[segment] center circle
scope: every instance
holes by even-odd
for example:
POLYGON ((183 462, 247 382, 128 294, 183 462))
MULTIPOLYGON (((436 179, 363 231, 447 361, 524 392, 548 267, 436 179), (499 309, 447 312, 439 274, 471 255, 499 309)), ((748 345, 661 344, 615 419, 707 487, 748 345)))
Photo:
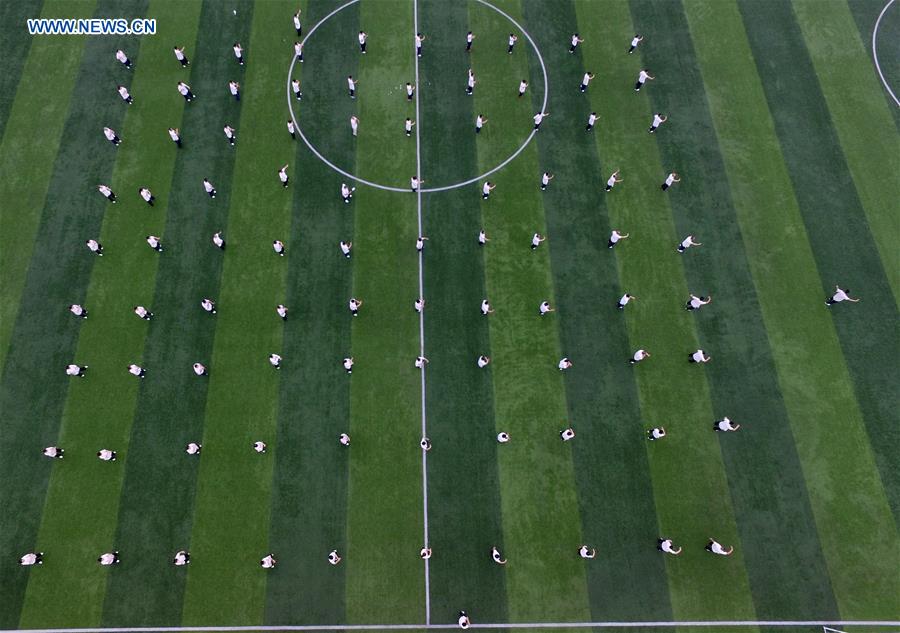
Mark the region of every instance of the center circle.
MULTIPOLYGON (((291 84, 294 69, 298 58, 293 54, 286 85, 287 101, 290 115, 298 134, 305 144, 317 158, 338 173, 356 182, 382 190, 406 193, 412 193, 409 187, 399 187, 373 182, 342 169, 326 158, 312 143, 304 133, 294 113, 291 84)), ((533 129, 519 147, 509 156, 501 162, 487 171, 475 177, 448 185, 437 187, 420 189, 420 193, 432 193, 451 190, 479 182, 503 168, 517 157, 533 139, 537 130, 533 129)), ((541 67, 544 87, 541 111, 546 111, 549 85, 546 66, 538 47, 528 32, 512 17, 486 0, 474 0, 493 10, 507 19, 524 35, 536 55, 541 67)), ((350 0, 329 13, 312 27, 301 41, 301 45, 305 48, 306 42, 321 25, 341 11, 359 2, 361 0, 350 0)))

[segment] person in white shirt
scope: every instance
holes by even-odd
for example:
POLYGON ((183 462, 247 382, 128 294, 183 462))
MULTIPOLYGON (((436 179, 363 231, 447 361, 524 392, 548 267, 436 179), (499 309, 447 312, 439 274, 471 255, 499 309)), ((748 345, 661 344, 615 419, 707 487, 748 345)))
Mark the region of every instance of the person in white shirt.
POLYGON ((139 194, 144 201, 150 206, 154 206, 155 198, 150 189, 142 186, 139 190, 139 194))
POLYGON ((542 301, 539 306, 539 316, 543 316, 550 312, 556 311, 550 305, 548 301, 542 301))
POLYGON ((88 316, 88 312, 82 305, 78 304, 71 304, 69 307, 69 311, 74 315, 78 317, 86 319, 88 316))
POLYGON ((198 376, 204 376, 208 375, 206 367, 202 363, 195 362, 192 366, 194 373, 198 376))
POLYGON ((611 191, 616 184, 624 180, 619 176, 620 170, 617 170, 612 173, 607 181, 605 192, 611 191))
POLYGON ((209 298, 203 298, 200 304, 203 310, 207 312, 212 314, 216 314, 217 310, 216 309, 216 302, 209 298))
POLYGON ((278 240, 273 240, 273 249, 276 254, 280 256, 285 256, 286 248, 282 241, 278 240))
POLYGON ((673 184, 681 181, 681 180, 676 172, 670 172, 667 176, 664 182, 661 186, 661 189, 664 191, 668 190, 673 184))
POLYGON ((468 616, 465 611, 460 611, 458 615, 458 626, 462 629, 468 629, 470 625, 470 621, 468 616))
POLYGON ((498 564, 503 565, 507 563, 507 560, 503 558, 500 552, 496 546, 491 547, 491 557, 494 562, 498 564))
POLYGON ((418 192, 420 185, 424 183, 424 179, 422 179, 416 176, 412 176, 410 179, 410 183, 411 191, 415 193, 418 192))
POLYGON ((354 187, 350 187, 345 183, 341 183, 341 196, 344 203, 349 204, 354 192, 356 188, 354 187))
POLYGON ((349 120, 352 133, 353 136, 356 137, 358 136, 358 132, 359 118, 352 114, 349 120))
POLYGON ((535 250, 539 247, 542 242, 547 238, 539 233, 534 233, 531 242, 531 250, 535 250))
POLYGON ((229 125, 225 125, 223 128, 224 135, 229 144, 233 146, 235 145, 236 138, 235 129, 229 125))
POLYGON ((235 81, 230 81, 228 85, 229 87, 230 94, 234 97, 236 101, 240 101, 240 84, 235 81))
POLYGON ((733 424, 731 420, 726 416, 719 420, 714 423, 714 430, 720 432, 733 432, 738 430, 742 426, 739 424, 733 424))
POLYGON ((158 236, 148 235, 146 237, 146 241, 150 247, 158 252, 162 252, 163 248, 161 244, 161 240, 158 236))
POLYGON ((479 232, 477 240, 480 246, 485 246, 486 242, 491 240, 486 236, 486 235, 485 231, 483 229, 479 232))
POLYGON ((217 248, 224 251, 226 247, 226 243, 221 231, 214 233, 211 239, 213 243, 217 248))
POLYGON ((300 84, 300 80, 294 79, 291 83, 292 90, 294 95, 297 100, 302 100, 302 93, 300 84))
POLYGON ((647 80, 652 80, 656 78, 649 74, 645 68, 639 71, 639 75, 634 88, 635 92, 639 92, 647 80))
POLYGON ((300 17, 302 11, 298 9, 297 13, 293 15, 293 23, 298 37, 302 37, 302 25, 300 17))
POLYGON ((358 81, 353 78, 351 74, 347 78, 347 83, 348 87, 349 95, 351 99, 356 99, 355 93, 358 81))
POLYGON ((284 188, 287 188, 289 184, 289 177, 287 171, 289 164, 285 164, 283 167, 278 170, 278 177, 284 188))
POLYGON ((507 443, 510 441, 510 437, 508 433, 504 432, 500 432, 496 437, 498 443, 507 443))
POLYGON ((573 364, 568 357, 564 357, 559 361, 558 365, 558 369, 561 371, 571 368, 573 364))
POLYGON ((183 566, 190 563, 190 553, 184 550, 181 550, 176 552, 173 558, 173 564, 176 566, 183 566))
POLYGON ((352 242, 348 242, 340 241, 339 243, 340 249, 342 253, 346 258, 350 258, 351 256, 352 242))
POLYGON ((85 243, 89 250, 99 256, 103 256, 103 246, 97 241, 93 239, 88 239, 85 243))
POLYGON ((483 114, 479 113, 476 117, 475 128, 476 134, 480 133, 484 125, 488 120, 483 114))
POLYGON ((563 441, 569 441, 575 437, 575 432, 571 427, 567 428, 560 432, 560 436, 563 441))
POLYGON ((190 86, 184 82, 178 82, 176 87, 178 91, 184 98, 186 102, 190 102, 194 99, 194 95, 191 90, 190 86))
POLYGON ((570 48, 569 49, 569 54, 574 53, 578 45, 584 41, 582 38, 580 38, 578 33, 574 33, 571 38, 570 48))
POLYGON ((115 146, 121 145, 121 140, 113 129, 108 127, 104 127, 103 130, 104 136, 115 146))
POLYGON ((430 362, 425 356, 420 356, 416 358, 414 364, 415 368, 424 369, 426 364, 430 362))
POLYGON ((76 364, 69 364, 66 368, 66 374, 70 376, 84 377, 85 373, 89 366, 80 366, 76 364))
POLYGON ((416 50, 417 57, 422 57, 422 43, 427 38, 420 33, 416 33, 414 37, 414 41, 416 50))
POLYGON ((366 46, 367 34, 363 31, 359 31, 358 36, 359 47, 361 54, 366 54, 366 46))
POLYGON ((260 441, 256 441, 253 445, 254 451, 261 454, 266 452, 267 446, 265 442, 260 441))
POLYGON ((407 82, 405 86, 408 101, 412 101, 413 100, 415 88, 411 83, 407 82))
POLYGON ((425 243, 429 238, 426 236, 419 236, 416 241, 416 250, 419 252, 423 252, 425 243))
POLYGON ((659 113, 654 113, 652 122, 650 127, 648 130, 649 133, 654 133, 658 129, 661 124, 667 121, 668 117, 659 113))
POLYGON ((348 357, 343 359, 342 363, 344 368, 348 374, 352 373, 352 368, 354 364, 354 360, 353 357, 348 357))
POLYGON ((484 355, 480 355, 477 360, 477 363, 476 363, 479 368, 483 368, 485 367, 490 363, 491 359, 488 357, 484 355))
POLYGON ((190 62, 184 53, 185 47, 173 47, 173 52, 176 58, 180 63, 182 67, 189 66, 190 62))
POLYGON ((514 46, 518 39, 517 35, 510 33, 508 40, 508 55, 513 53, 514 46))
POLYGON ((411 137, 412 127, 417 123, 409 118, 405 119, 404 127, 405 133, 407 137, 411 137))
POLYGON ((195 455, 200 453, 203 445, 193 442, 187 444, 185 448, 185 452, 190 455, 195 455))
POLYGON ((143 306, 139 305, 134 307, 134 313, 142 319, 150 321, 153 317, 155 315, 143 306))
POLYGON ((337 550, 332 550, 328 555, 328 560, 330 564, 335 565, 339 564, 342 559, 338 554, 337 550))
POLYGON ((101 184, 97 186, 98 191, 112 203, 116 203, 117 199, 115 194, 108 185, 101 184))
POLYGON ((295 57, 300 63, 304 63, 303 54, 303 43, 300 41, 296 41, 294 45, 295 57))
POLYGON ((122 85, 118 85, 117 88, 118 93, 123 100, 129 105, 133 104, 133 99, 126 87, 122 85))
POLYGON ((244 66, 243 49, 239 42, 235 42, 233 46, 233 51, 236 59, 240 66, 244 66))
POLYGON ((522 79, 519 84, 518 90, 517 97, 520 98, 524 95, 526 91, 528 86, 528 82, 524 79, 522 79))
POLYGON ((537 113, 533 116, 534 126, 534 131, 539 131, 542 122, 544 118, 550 116, 550 113, 542 111, 537 113))
POLYGON ((480 308, 481 314, 485 316, 494 312, 489 303, 487 299, 484 299, 481 303, 480 308))
POLYGON ((623 310, 628 303, 632 300, 636 300, 637 298, 636 296, 625 293, 619 300, 617 304, 617 309, 623 310))
POLYGON ((541 191, 545 191, 547 188, 551 180, 555 177, 552 173, 548 172, 543 172, 541 177, 540 186, 541 191))
POLYGON ((100 460, 105 461, 115 461, 117 457, 117 453, 108 449, 102 449, 97 452, 97 456, 100 460))
POLYGON ((43 562, 42 557, 43 559, 44 552, 29 552, 20 557, 20 565, 23 566, 41 565, 43 562))
POLYGON ((696 296, 690 293, 688 302, 686 302, 685 309, 689 311, 698 310, 703 306, 709 304, 712 300, 711 296, 706 297, 696 296))
POLYGON ((271 353, 268 358, 269 363, 277 370, 281 368, 281 362, 282 358, 279 354, 271 353))
POLYGON ((215 198, 217 192, 213 185, 208 179, 204 178, 202 182, 204 189, 210 198, 215 198))
POLYGON ((420 556, 423 560, 427 560, 431 558, 432 554, 432 549, 428 547, 423 547, 420 551, 420 556))
POLYGON ((628 50, 628 54, 632 54, 639 44, 644 38, 638 34, 635 34, 631 41, 630 46, 628 50))
POLYGON ((475 75, 471 67, 468 72, 467 78, 466 95, 472 96, 474 92, 474 88, 476 83, 475 75))
POLYGON ((277 563, 277 559, 270 553, 264 557, 260 560, 260 566, 266 569, 270 569, 275 567, 277 563))
POLYGON ((133 68, 132 64, 130 60, 126 54, 122 49, 117 49, 115 55, 116 59, 126 67, 126 68, 131 69, 133 68))
POLYGON ((97 559, 99 564, 103 566, 109 566, 120 562, 119 552, 116 551, 102 553, 97 559))
POLYGON ((431 450, 431 446, 432 446, 430 441, 428 437, 423 437, 420 441, 420 447, 422 450, 427 452, 431 450))
POLYGON ((596 554, 596 549, 590 548, 586 545, 582 545, 579 550, 579 556, 583 559, 591 559, 595 558, 596 554))
POLYGON ((696 242, 693 240, 694 236, 689 234, 676 248, 677 252, 682 253, 689 248, 702 245, 702 243, 696 242))
POLYGON ((648 432, 648 440, 654 441, 662 438, 666 436, 666 430, 662 427, 653 427, 648 432))
POLYGON ((351 441, 350 436, 346 433, 341 433, 339 436, 339 443, 344 446, 349 446, 351 441))
POLYGON ((62 448, 54 446, 48 446, 43 449, 43 455, 52 458, 59 459, 63 459, 65 451, 62 448))
POLYGON ((667 538, 659 538, 658 541, 657 547, 659 551, 675 556, 679 555, 682 551, 682 547, 675 547, 672 540, 667 538))
POLYGON ((182 143, 180 135, 180 130, 177 128, 168 128, 168 133, 171 139, 176 145, 179 149, 182 147, 182 143))
POLYGON ((689 362, 694 363, 706 363, 710 361, 711 357, 705 355, 704 351, 701 349, 697 349, 697 350, 689 354, 689 362))
POLYGON ((835 287, 835 291, 831 297, 825 299, 825 305, 829 307, 835 304, 847 301, 854 303, 859 302, 860 298, 853 298, 849 295, 850 289, 843 289, 836 285, 835 287))
POLYGON ((650 353, 642 349, 638 349, 633 355, 629 362, 631 364, 636 364, 650 357, 650 353))
POLYGON ((474 33, 472 31, 468 31, 466 37, 466 52, 470 52, 472 47, 473 41, 475 37, 474 33))
POLYGON ((288 119, 287 122, 287 129, 293 140, 296 140, 296 128, 292 119, 288 119))
POLYGON ((579 88, 582 93, 586 92, 590 82, 595 76, 594 74, 589 72, 585 72, 581 81, 581 83, 579 88))
POLYGON ((425 302, 424 298, 420 298, 414 301, 414 309, 417 313, 421 313, 423 310, 425 306, 425 302))
POLYGON ((597 112, 590 112, 585 129, 587 131, 591 131, 593 128, 598 117, 597 112))
POLYGON ((363 301, 356 298, 350 298, 348 302, 348 308, 350 312, 354 317, 358 316, 359 308, 363 305, 363 301))
POLYGON ((482 197, 485 201, 488 199, 491 193, 497 186, 487 180, 482 187, 482 197))
POLYGON ((710 552, 717 555, 726 556, 730 556, 734 550, 733 546, 728 547, 727 549, 721 544, 711 537, 705 549, 710 552))
POLYGON ((279 303, 276 307, 276 312, 283 321, 287 321, 288 311, 285 305, 279 303))

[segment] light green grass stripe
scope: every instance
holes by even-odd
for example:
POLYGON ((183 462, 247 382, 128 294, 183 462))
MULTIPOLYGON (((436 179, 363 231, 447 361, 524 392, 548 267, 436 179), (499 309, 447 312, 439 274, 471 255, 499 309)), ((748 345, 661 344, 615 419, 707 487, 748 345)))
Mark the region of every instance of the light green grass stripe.
POLYGON ((711 111, 732 189, 733 198, 771 344, 780 387, 789 414, 831 582, 843 619, 875 619, 895 616, 900 610, 900 555, 897 548, 897 533, 877 471, 848 372, 829 312, 822 305, 821 284, 748 43, 738 8, 731 2, 717 3, 715 12, 705 2, 686 0, 685 9, 705 82, 711 111))
MULTIPOLYGON (((679 619, 754 619, 754 611, 718 439, 712 429, 713 419, 728 412, 713 412, 705 371, 715 371, 716 350, 706 350, 714 359, 709 366, 688 364, 688 354, 699 347, 694 320, 703 317, 683 310, 689 291, 703 295, 704 288, 687 288, 682 260, 674 248, 683 236, 676 236, 668 196, 678 196, 678 186, 666 193, 659 188, 668 171, 677 170, 677 166, 662 165, 655 138, 646 132, 653 114, 645 94, 632 91, 641 63, 640 54, 626 55, 627 44, 634 32, 627 3, 605 4, 602 20, 597 20, 593 3, 575 0, 580 29, 585 41, 583 52, 585 68, 597 75, 586 97, 585 118, 591 108, 602 115, 594 132, 603 168, 596 185, 602 190, 610 173, 619 168, 624 181, 605 197, 612 226, 632 236, 615 250, 622 288, 640 299, 624 311, 632 349, 645 348, 653 357, 631 368, 623 357, 622 370, 636 372, 645 425, 664 425, 670 433, 663 443, 648 444, 661 535, 672 538, 685 549, 679 558, 666 558, 674 615, 679 619), (725 559, 703 551, 708 537, 736 546, 733 557, 725 559)), ((581 75, 567 77, 560 89, 576 91, 581 75)), ((600 310, 614 305, 619 297, 602 297, 600 310)), ((661 89, 650 81, 644 91, 661 89)), ((584 126, 582 120, 565 123, 584 126)), ((740 441, 740 435, 726 439, 740 441)))
MULTIPOLYGON (((81 325, 75 358, 88 359, 90 378, 71 384, 64 411, 59 442, 67 451, 67 458, 53 469, 38 541, 54 549, 57 567, 52 574, 34 574, 30 578, 22 614, 22 626, 99 626, 108 570, 95 564, 100 553, 115 548, 116 519, 139 380, 125 371, 129 363, 141 363, 148 324, 131 312, 134 305, 152 306, 158 255, 143 243, 144 236, 163 226, 174 160, 147 161, 146 156, 174 155, 164 127, 147 125, 148 118, 178 125, 184 102, 170 98, 175 73, 159 70, 172 54, 166 39, 149 37, 129 42, 128 51, 134 59, 140 44, 140 55, 129 87, 136 101, 128 110, 119 133, 124 142, 114 150, 98 130, 93 151, 117 152, 111 185, 119 194, 119 204, 107 206, 99 239, 105 245, 105 255, 94 266, 84 304, 90 315, 81 325), (136 187, 145 182, 157 196, 156 206, 150 209, 137 195, 136 187), (102 447, 118 451, 117 463, 100 463, 93 454, 102 447)), ((195 32, 200 5, 168 0, 155 0, 147 11, 167 33, 187 37, 195 32)), ((106 63, 118 64, 111 54, 106 63)))
MULTIPOLYGON (((346 563, 348 623, 379 622, 417 623, 425 620, 424 565, 418 555, 423 539, 422 481, 420 439, 420 374, 413 364, 419 349, 418 316, 411 306, 418 293, 418 262, 414 246, 417 229, 417 208, 415 195, 380 191, 362 185, 354 198, 353 294, 364 301, 359 318, 350 317, 346 303, 334 306, 334 319, 352 319, 352 354, 356 363, 350 379, 350 469, 346 563)), ((386 184, 403 185, 415 171, 415 145, 403 136, 402 125, 405 115, 414 118, 414 101, 408 103, 403 87, 406 81, 414 82, 413 5, 410 0, 386 0, 360 3, 360 28, 369 34, 368 53, 359 59, 358 115, 361 120, 356 163, 361 171, 386 184)), ((337 190, 325 203, 323 213, 346 213, 337 190)), ((355 32, 332 44, 354 50, 357 46, 355 32)), ((334 122, 338 133, 350 134, 349 116, 334 122)), ((342 78, 335 78, 336 99, 348 99, 342 78)), ((335 245, 335 266, 345 266, 335 245)), ((321 564, 328 565, 323 551, 321 564)))
MULTIPOLYGON (((258 3, 253 10, 251 40, 242 42, 247 60, 244 70, 234 63, 221 78, 221 92, 209 98, 229 99, 228 80, 241 83, 241 120, 228 123, 237 129, 237 144, 233 151, 222 141, 222 152, 236 151, 231 191, 227 238, 211 363, 194 522, 191 534, 192 561, 188 575, 182 620, 186 626, 223 622, 239 625, 262 623, 265 600, 266 573, 258 562, 267 552, 270 492, 274 459, 280 373, 267 362, 270 353, 281 353, 283 323, 274 308, 284 302, 288 259, 276 256, 271 247, 275 238, 288 243, 294 186, 284 189, 277 179, 277 170, 293 158, 295 148, 285 128, 285 84, 293 43, 287 41, 295 4, 282 0, 258 3), (251 445, 260 439, 268 445, 268 454, 256 454, 251 445)), ((283 364, 301 361, 284 357, 283 364)))
POLYGON ((887 100, 878 98, 883 89, 873 71, 867 43, 862 42, 847 3, 841 2, 823 2, 812 0, 793 0, 794 11, 802 32, 858 194, 862 204, 896 302, 900 303, 900 251, 896 248, 900 240, 900 223, 897 218, 897 206, 900 196, 900 139, 897 134, 887 100))
MULTIPOLYGON (((555 305, 548 249, 530 250, 531 234, 547 232, 539 183, 538 147, 533 143, 508 167, 491 178, 498 186, 489 200, 481 202, 483 226, 490 240, 483 250, 488 298, 496 312, 488 316, 492 364, 483 370, 476 367, 476 358, 470 358, 471 369, 493 383, 496 430, 510 433, 511 442, 498 448, 503 540, 497 544, 508 561, 506 568, 509 621, 573 621, 590 619, 584 561, 577 555, 582 539, 571 445, 562 441, 558 433, 568 426, 563 374, 556 367, 561 356, 557 313, 539 317, 539 304, 546 299, 555 305)), ((471 60, 476 75, 475 110, 490 119, 477 141, 479 170, 484 171, 499 162, 531 132, 533 114, 530 96, 516 98, 520 78, 529 78, 529 47, 521 33, 513 56, 506 53, 508 33, 517 30, 504 17, 480 5, 470 3, 470 28, 478 35, 471 60)), ((520 1, 499 2, 503 9, 521 23, 523 19, 520 1)), ((493 436, 473 437, 472 442, 496 442, 493 436)), ((492 543, 485 542, 482 556, 489 557, 492 543)), ((576 433, 596 433, 599 429, 582 427, 576 433)), ((480 227, 472 226, 471 239, 475 240, 480 227)), ((464 86, 465 77, 451 78, 464 86)), ((478 315, 479 304, 469 308, 478 315)))
MULTIPOLYGON (((4 365, 39 222, 64 125, 74 83, 81 60, 86 38, 81 36, 39 36, 34 39, 17 88, 15 98, 0 146, 0 234, 0 359, 0 371, 4 365)), ((40 17, 91 17, 95 6, 93 1, 74 4, 65 0, 47 0, 40 17)), ((25 28, 24 24, 14 28, 25 28)))

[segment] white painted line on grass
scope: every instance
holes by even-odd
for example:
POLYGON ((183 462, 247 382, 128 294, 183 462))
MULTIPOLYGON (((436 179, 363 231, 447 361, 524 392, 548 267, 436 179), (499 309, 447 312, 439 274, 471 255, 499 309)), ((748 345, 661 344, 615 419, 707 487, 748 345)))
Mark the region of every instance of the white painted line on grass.
POLYGON ((900 107, 900 102, 888 83, 881 69, 878 58, 877 51, 877 40, 878 30, 882 19, 888 9, 896 0, 889 0, 881 11, 877 19, 873 29, 872 40, 872 53, 876 69, 885 88, 897 106, 900 107))

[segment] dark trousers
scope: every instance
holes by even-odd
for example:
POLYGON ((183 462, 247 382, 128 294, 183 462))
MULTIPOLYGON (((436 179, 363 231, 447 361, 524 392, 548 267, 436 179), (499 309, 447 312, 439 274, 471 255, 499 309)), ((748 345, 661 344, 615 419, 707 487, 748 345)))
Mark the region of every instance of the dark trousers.
POLYGON ((188 59, 186 57, 180 60, 179 60, 182 66, 182 67, 186 67, 190 63, 188 59))
POLYGON ((605 191, 611 191, 613 187, 611 185, 607 185, 605 191))
POLYGON ((480 133, 481 129, 480 127, 476 126, 475 130, 477 135, 477 133, 480 133))
POLYGON ((361 53, 365 54, 366 52, 366 43, 362 43, 361 45, 360 43, 360 49, 361 53))
POLYGON ((188 91, 187 94, 184 95, 186 102, 190 102, 194 97, 193 93, 190 91, 188 91))
POLYGON ((149 206, 154 206, 155 198, 156 200, 155 196, 151 196, 149 200, 147 202, 149 206))
POLYGON ((643 84, 642 83, 638 81, 639 82, 636 82, 634 89, 636 91, 640 91, 641 88, 643 84))
POLYGON ((239 65, 244 65, 244 60, 241 54, 240 56, 236 56, 237 62, 238 60, 239 65))
POLYGON ((540 124, 535 124, 533 129, 536 131, 538 131, 540 128, 540 124))
POLYGON ((589 131, 592 130, 593 126, 592 124, 587 124, 585 128, 587 130, 585 131, 589 131))
POLYGON ((407 95, 407 99, 412 102, 414 93, 408 93, 407 95))
POLYGON ((422 48, 421 46, 417 46, 416 49, 417 56, 420 57, 422 56, 422 48))
POLYGON ((488 193, 483 193, 483 198, 484 200, 488 199, 490 194, 488 193))
POLYGON ((284 188, 287 188, 289 183, 289 180, 286 180, 282 183, 284 188))
POLYGON ((213 190, 208 192, 208 194, 210 198, 214 198, 216 194, 216 190, 214 188, 213 190))
POLYGON ((581 92, 585 92, 587 87, 587 85, 583 83, 581 83, 580 86, 580 90, 581 92))
POLYGON ((296 140, 296 136, 295 132, 290 132, 292 139, 296 140))
MULTIPOLYGON (((297 91, 293 94, 295 94, 295 97, 297 100, 301 100, 302 98, 302 92, 297 91)), ((351 91, 351 98, 353 95, 353 91, 351 91)))
POLYGON ((525 93, 524 91, 519 91, 518 93, 518 97, 522 97, 525 93))
POLYGON ((540 189, 543 191, 545 191, 547 187, 548 186, 542 183, 540 186, 540 189))
POLYGON ((234 96, 236 101, 240 101, 240 92, 238 91, 234 96))
POLYGON ((302 35, 302 25, 300 28, 296 28, 296 32, 298 37, 301 37, 302 35))
POLYGON ((469 86, 467 86, 466 89, 466 94, 471 95, 473 94, 473 87, 469 86))
POLYGON ((349 95, 351 98, 355 98, 355 89, 349 89, 349 95))
POLYGON ((180 138, 174 141, 177 147, 181 148, 182 146, 182 142, 180 138))
POLYGON ((109 197, 108 195, 108 200, 113 203, 114 203, 117 201, 116 196, 114 193, 110 193, 109 197))
POLYGON ((634 46, 630 46, 630 47, 627 52, 630 54, 634 52, 633 51, 637 48, 634 46))
POLYGON ((514 46, 515 45, 509 45, 508 48, 508 54, 512 54, 514 46))
MULTIPOLYGON (((611 240, 609 240, 608 243, 608 248, 613 249, 616 243, 611 240)), ((610 189, 608 186, 607 191, 610 189)))
POLYGON ((111 141, 112 144, 117 145, 121 142, 121 139, 116 135, 115 134, 113 138, 111 141))
POLYGON ((669 188, 669 185, 665 183, 664 182, 661 186, 661 188, 664 192, 665 191, 669 188))
POLYGON ((471 50, 472 44, 472 42, 468 42, 467 40, 466 49, 467 52, 471 50))
POLYGON ((574 53, 576 49, 576 47, 575 45, 571 45, 569 51, 569 53, 574 53))

